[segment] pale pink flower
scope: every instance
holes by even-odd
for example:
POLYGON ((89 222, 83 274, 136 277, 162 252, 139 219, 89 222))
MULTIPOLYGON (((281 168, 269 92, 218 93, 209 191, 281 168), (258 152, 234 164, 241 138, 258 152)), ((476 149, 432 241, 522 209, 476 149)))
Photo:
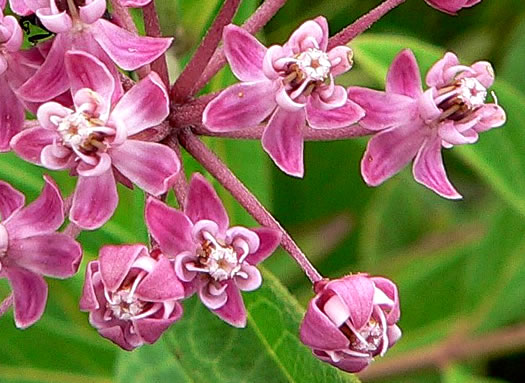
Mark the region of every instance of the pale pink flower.
POLYGON ((348 98, 344 88, 334 84, 334 77, 348 71, 352 65, 352 50, 345 46, 337 46, 327 52, 328 38, 328 25, 325 17, 318 17, 301 25, 284 45, 273 45, 268 49, 242 28, 232 25, 224 28, 223 37, 225 54, 235 76, 242 82, 226 89, 208 105, 203 114, 203 123, 210 131, 221 132, 232 131, 256 126, 269 117, 262 139, 263 148, 283 171, 293 176, 302 177, 304 173, 303 156, 303 128, 307 122, 312 128, 321 129, 339 128, 351 125, 364 116, 364 111, 348 98))
POLYGON ((386 92, 351 86, 348 91, 349 97, 366 110, 366 117, 359 122, 366 129, 378 132, 369 142, 361 164, 362 175, 368 185, 377 186, 398 172, 414 159, 413 172, 415 180, 446 198, 457 199, 462 197, 448 180, 443 163, 441 152, 441 147, 450 148, 455 145, 475 143, 478 139, 478 134, 505 123, 506 117, 504 110, 495 103, 486 103, 488 89, 494 81, 494 74, 491 64, 483 61, 477 62, 470 66, 461 65, 457 57, 452 53, 448 53, 431 68, 426 77, 426 82, 429 87, 426 91, 422 90, 420 74, 416 59, 410 50, 404 50, 396 57, 391 66, 387 77, 386 92))

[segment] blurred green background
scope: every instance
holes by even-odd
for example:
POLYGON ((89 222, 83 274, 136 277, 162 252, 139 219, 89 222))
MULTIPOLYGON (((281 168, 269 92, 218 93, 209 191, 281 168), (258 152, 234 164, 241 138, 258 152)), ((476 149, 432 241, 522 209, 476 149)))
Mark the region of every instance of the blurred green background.
MULTIPOLYGON (((361 379, 365 382, 525 382, 525 340, 495 354, 486 352, 483 342, 471 353, 454 354, 469 339, 488 339, 506 329, 525 324, 525 116, 525 4, 522 0, 486 1, 454 18, 428 7, 423 0, 408 0, 353 43, 355 68, 338 81, 345 85, 364 85, 381 89, 390 60, 404 47, 413 48, 424 72, 446 50, 453 50, 465 64, 480 60, 492 61, 498 78, 494 89, 509 118, 505 127, 482 134, 478 144, 443 152, 449 177, 465 198, 461 201, 446 201, 413 181, 409 168, 376 189, 368 188, 361 179, 358 166, 367 140, 305 144, 306 175, 302 181, 280 173, 263 152, 259 142, 212 139, 205 140, 285 226, 326 277, 336 277, 358 271, 387 276, 400 285, 403 338, 382 360, 378 360, 361 379), (423 370, 398 371, 409 359, 444 346, 448 347, 436 364, 423 370), (397 357, 399 364, 386 365, 397 357)), ((312 295, 308 281, 283 250, 266 261, 265 288, 245 295, 250 317, 247 330, 232 330, 192 300, 185 303, 186 315, 157 345, 127 354, 97 335, 77 306, 86 262, 96 257, 100 245, 147 241, 143 220, 143 193, 121 188, 121 204, 115 216, 103 229, 79 236, 86 252, 83 267, 76 278, 66 281, 49 280, 50 297, 44 318, 25 332, 14 329, 11 312, 0 319, 0 382, 285 382, 346 382, 355 380, 315 361, 295 339, 302 310, 312 295)), ((177 37, 168 57, 173 80, 187 61, 220 5, 221 0, 156 0, 165 34, 177 37)), ((327 16, 333 34, 380 2, 376 0, 290 0, 258 36, 266 44, 282 43, 301 22, 319 15, 327 16)), ((8 153, 0 156, 1 177, 35 199, 43 185, 41 169, 25 163, 8 153)), ((224 190, 217 186, 235 224, 255 225, 253 221, 224 190)), ((235 82, 228 68, 219 73, 205 91, 215 91, 235 82)), ((235 20, 239 23, 252 13, 259 2, 245 0, 235 20)), ((52 173, 68 196, 75 183, 64 173, 52 173)), ((187 174, 201 168, 185 155, 187 174)), ((7 295, 7 284, 0 280, 0 297, 7 295)))

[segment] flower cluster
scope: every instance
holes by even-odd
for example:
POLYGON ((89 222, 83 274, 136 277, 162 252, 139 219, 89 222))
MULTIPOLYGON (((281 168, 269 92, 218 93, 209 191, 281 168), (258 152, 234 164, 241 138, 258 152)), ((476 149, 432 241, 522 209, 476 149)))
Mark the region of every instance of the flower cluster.
MULTIPOLYGON (((258 290, 264 280, 257 265, 271 255, 281 243, 311 279, 316 291, 300 328, 300 338, 318 359, 349 372, 360 371, 395 344, 400 337, 400 309, 397 286, 386 278, 355 274, 331 281, 323 279, 283 228, 231 172, 193 134, 199 128, 212 135, 259 130, 263 148, 279 168, 291 176, 304 176, 303 154, 305 134, 332 134, 354 128, 371 136, 360 167, 366 184, 376 187, 414 160, 414 179, 440 195, 452 199, 461 197, 447 178, 441 155, 442 147, 476 143, 479 133, 504 124, 507 115, 495 100, 487 102, 495 74, 490 63, 482 61, 463 66, 455 55, 448 52, 427 74, 428 89, 423 90, 416 58, 409 50, 402 51, 391 65, 384 91, 338 85, 335 78, 351 70, 354 56, 345 36, 365 31, 378 18, 404 0, 385 0, 386 4, 330 39, 327 19, 321 16, 305 22, 294 31, 286 43, 265 48, 254 36, 253 25, 273 14, 260 14, 245 28, 224 22, 222 12, 183 75, 196 82, 221 68, 213 65, 225 58, 240 82, 216 94, 194 100, 195 89, 185 92, 173 85, 171 100, 167 87, 168 73, 162 60, 173 39, 138 34, 126 7, 155 7, 151 0, 116 0, 108 13, 106 0, 10 0, 10 9, 19 16, 28 17, 50 34, 48 40, 28 39, 34 46, 23 50, 24 32, 16 16, 4 16, 5 0, 0 1, 0 152, 11 151, 26 161, 53 171, 64 170, 77 179, 74 193, 63 201, 58 185, 47 175, 41 195, 26 207, 24 195, 0 180, 0 278, 7 278, 13 293, 0 304, 0 316, 13 304, 15 325, 23 329, 37 322, 44 312, 48 288, 43 276, 68 279, 78 271, 83 251, 75 239, 81 230, 97 230, 112 218, 119 201, 117 184, 140 188, 146 194, 144 218, 151 240, 149 244, 102 245, 97 259, 87 263, 80 309, 89 313, 89 322, 103 336, 127 351, 154 342, 184 314, 181 301, 194 295, 215 315, 234 327, 246 327, 247 315, 241 292, 258 290), (263 227, 251 228, 230 225, 228 214, 212 185, 200 173, 193 174, 188 186, 182 167, 179 143, 222 183, 263 227), (182 127, 176 125, 178 110, 199 110, 198 117, 182 127), (168 206, 165 196, 174 188, 179 208, 168 206), (154 139, 148 138, 151 131, 164 132, 154 139), (223 49, 216 49, 222 35, 223 49), (37 118, 25 120, 26 112, 37 118), (64 230, 57 232, 67 219, 64 230)), ((451 14, 482 0, 426 0, 429 5, 451 14)), ((157 20, 147 20, 146 29, 151 28, 157 20)))

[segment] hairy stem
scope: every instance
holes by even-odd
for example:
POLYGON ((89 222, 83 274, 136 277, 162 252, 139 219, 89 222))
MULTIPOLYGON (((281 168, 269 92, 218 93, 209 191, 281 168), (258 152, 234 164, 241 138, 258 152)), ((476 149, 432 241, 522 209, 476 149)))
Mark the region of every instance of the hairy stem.
POLYGON ((321 276, 298 246, 280 224, 265 208, 237 177, 229 170, 227 166, 188 129, 183 129, 179 131, 179 140, 182 146, 198 161, 203 165, 206 170, 216 178, 248 212, 259 223, 264 226, 274 228, 278 230, 282 233, 281 245, 295 260, 304 271, 312 283, 322 280, 321 276))
POLYGON ((81 233, 83 231, 79 226, 72 222, 70 222, 64 230, 63 233, 74 239, 76 239, 81 233))
POLYGON ((347 44, 349 42, 369 28, 381 18, 393 9, 406 1, 407 0, 387 0, 357 20, 329 39, 328 50, 336 46, 347 44))
MULTIPOLYGON (((256 33, 265 26, 268 22, 278 11, 285 4, 287 0, 266 0, 242 26, 247 31, 252 34, 256 33)), ((226 61, 223 48, 219 47, 216 51, 209 61, 209 62, 201 76, 196 83, 193 90, 193 94, 195 94, 206 85, 217 72, 225 65, 226 61)))
POLYGON ((12 306, 13 302, 13 294, 11 293, 0 305, 0 317, 5 314, 6 311, 12 306))
MULTIPOLYGON (((152 1, 143 8, 143 16, 145 27, 146 35, 153 37, 161 37, 162 35, 158 15, 154 1, 152 1)), ((157 72, 165 85, 168 87, 169 85, 169 76, 167 63, 166 54, 161 55, 161 56, 151 63, 151 70, 157 72)))
POLYGON ((177 79, 171 90, 172 101, 176 103, 183 101, 194 94, 193 90, 195 85, 195 81, 199 78, 218 46, 222 37, 223 28, 231 22, 240 4, 240 0, 225 0, 225 1, 213 23, 190 61, 177 79))

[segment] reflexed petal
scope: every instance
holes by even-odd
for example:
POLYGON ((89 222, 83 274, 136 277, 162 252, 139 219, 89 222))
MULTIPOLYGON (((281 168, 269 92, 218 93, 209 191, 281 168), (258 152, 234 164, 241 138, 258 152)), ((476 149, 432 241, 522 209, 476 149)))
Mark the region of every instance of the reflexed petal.
POLYGON ((105 288, 112 292, 117 291, 128 274, 133 264, 140 255, 148 255, 147 248, 143 245, 136 244, 138 245, 106 245, 100 249, 99 258, 99 264, 101 276, 105 288))
POLYGON ((7 220, 12 214, 20 209, 24 205, 25 201, 25 196, 20 192, 4 181, 0 181, 0 217, 2 221, 7 220))
POLYGON ((25 116, 23 106, 11 89, 7 81, 5 76, 0 76, 0 152, 10 151, 10 141, 13 136, 22 130, 25 116))
POLYGON ((361 173, 366 183, 371 186, 377 186, 400 171, 415 157, 423 143, 426 126, 417 124, 415 125, 407 125, 397 128, 393 128, 380 133, 370 139, 365 153, 361 162, 361 173))
POLYGON ((71 149, 63 146, 59 146, 55 144, 51 144, 43 148, 41 152, 40 162, 42 166, 52 170, 61 170, 70 168, 74 167, 76 157, 71 149))
POLYGON ((226 244, 231 244, 235 247, 237 247, 239 242, 243 242, 248 245, 249 253, 256 251, 260 244, 260 240, 257 234, 253 231, 247 228, 240 226, 233 226, 226 231, 226 236, 225 240, 226 244))
POLYGON ((8 40, 2 43, 4 49, 8 52, 18 52, 23 42, 23 32, 16 18, 10 15, 4 17, 2 21, 3 27, 7 29, 10 33, 8 40))
POLYGON ((165 255, 173 257, 183 251, 193 251, 195 246, 191 234, 193 225, 185 214, 164 204, 164 203, 153 198, 148 198, 145 210, 145 220, 149 231, 153 237, 159 244, 162 251, 165 255))
POLYGON ((167 258, 161 257, 156 263, 154 269, 140 282, 135 295, 140 299, 151 302, 162 302, 168 300, 180 299, 184 297, 184 289, 176 274, 172 264, 167 258))
POLYGON ((90 1, 86 1, 84 6, 79 6, 79 12, 80 18, 84 23, 89 24, 93 23, 103 16, 106 10, 106 0, 92 0, 90 1))
POLYGON ((84 280, 83 292, 80 300, 79 307, 81 311, 90 311, 97 310, 100 306, 96 295, 94 281, 94 274, 98 272, 99 268, 99 261, 92 261, 87 264, 85 276, 84 280))
POLYGON ((417 112, 417 102, 411 98, 401 95, 387 93, 365 88, 357 87, 350 87, 348 90, 348 96, 350 100, 356 103, 364 109, 366 114, 359 122, 364 128, 372 130, 381 130, 407 123, 414 119, 417 112))
POLYGON ((442 158, 441 151, 441 141, 437 138, 429 138, 421 148, 418 153, 414 162, 413 171, 414 177, 416 181, 424 185, 443 197, 451 199, 461 199, 462 197, 455 189, 450 182, 447 177, 442 158))
POLYGON ((470 66, 477 73, 475 77, 485 88, 490 88, 493 84, 495 76, 494 70, 492 66, 489 62, 485 61, 479 61, 470 66))
POLYGON ((257 289, 261 286, 262 282, 262 277, 260 272, 256 267, 251 265, 247 263, 243 263, 241 270, 247 274, 248 274, 248 278, 245 279, 238 275, 234 277, 235 283, 240 290, 245 291, 253 291, 257 289))
POLYGON ((239 328, 244 328, 246 325, 246 311, 244 303, 239 289, 235 286, 233 282, 229 282, 227 287, 226 292, 228 299, 226 303, 220 308, 212 311, 223 320, 233 326, 239 328))
POLYGON ((478 132, 483 132, 489 130, 493 128, 502 126, 506 121, 506 114, 503 108, 498 105, 494 104, 485 104, 481 109, 480 113, 482 117, 478 124, 473 128, 478 132))
POLYGON ((184 211, 189 218, 195 223, 201 220, 211 220, 217 224, 221 233, 225 233, 229 226, 229 220, 228 215, 221 201, 216 192, 209 182, 199 173, 194 173, 191 180, 187 197, 184 211))
POLYGON ((352 58, 353 53, 352 49, 346 46, 336 46, 328 52, 329 61, 333 64, 329 72, 335 77, 346 72, 351 69, 352 65, 351 56, 352 58))
POLYGON ((105 224, 112 216, 118 204, 118 195, 116 187, 116 183, 111 169, 98 176, 88 177, 79 176, 75 190, 70 215, 70 220, 82 228, 89 230, 93 230, 98 228, 105 224))
POLYGON ((121 98, 111 113, 111 117, 123 122, 129 137, 146 129, 159 124, 165 120, 169 113, 169 100, 167 92, 161 79, 155 72, 151 72, 149 75, 140 81, 121 98))
POLYGON ((246 261, 252 265, 256 265, 263 261, 271 255, 276 249, 279 245, 281 240, 281 232, 275 229, 263 227, 249 229, 258 235, 260 244, 257 250, 253 253, 251 253, 247 256, 246 261))
POLYGON ((106 153, 99 153, 95 159, 99 161, 94 165, 89 164, 85 162, 80 162, 76 169, 76 170, 80 176, 87 177, 97 177, 102 175, 111 170, 111 163, 112 165, 111 157, 106 153))
POLYGON ((306 109, 306 118, 310 127, 318 129, 330 129, 346 127, 356 123, 365 116, 365 111, 357 104, 348 99, 344 106, 329 110, 324 109, 319 107, 319 104, 314 97, 310 97, 306 109))
POLYGON ((263 64, 263 60, 267 50, 258 40, 244 29, 232 24, 230 24, 223 29, 224 52, 227 59, 233 72, 238 79, 242 81, 253 81, 262 80, 266 78, 262 70, 263 64))
POLYGON ((232 131, 255 126, 267 118, 276 106, 275 96, 276 90, 273 82, 269 81, 260 81, 260 82, 238 83, 224 90, 206 106, 203 115, 203 123, 210 131, 219 132, 232 131))
POLYGON ((142 339, 147 343, 152 344, 156 342, 164 332, 168 329, 170 325, 181 317, 183 313, 183 309, 179 302, 175 302, 175 307, 173 312, 168 319, 145 318, 136 321, 134 325, 135 329, 142 339))
POLYGON ((217 309, 225 305, 226 301, 228 300, 228 296, 224 289, 220 293, 216 294, 212 294, 210 291, 210 284, 206 281, 200 280, 200 285, 198 291, 199 297, 203 304, 208 308, 212 310, 217 309))
POLYGON ((167 50, 171 44, 173 38, 158 38, 137 36, 114 24, 104 19, 99 19, 93 26, 93 36, 105 51, 117 65, 126 70, 134 70, 155 60, 167 50))
POLYGON ((388 327, 387 335, 389 343, 389 347, 391 347, 401 338, 402 334, 402 332, 400 328, 396 325, 393 325, 388 327))
POLYGON ((411 50, 406 49, 397 55, 391 65, 387 75, 386 86, 386 92, 404 95, 413 98, 417 98, 422 92, 421 78, 418 65, 415 57, 411 50))
POLYGON ((387 309, 387 307, 382 307, 386 314, 388 324, 391 325, 395 324, 400 318, 400 308, 398 292, 397 286, 391 281, 385 278, 381 277, 375 277, 371 278, 374 283, 377 289, 381 290, 393 303, 393 306, 387 309))
POLYGON ((41 21, 45 28, 54 33, 66 33, 72 29, 73 23, 71 18, 68 13, 64 11, 59 13, 55 13, 49 8, 41 8, 36 11, 37 18, 41 21))
POLYGON ((11 240, 25 238, 32 236, 56 231, 62 224, 64 220, 63 203, 59 188, 55 183, 52 178, 48 176, 44 176, 45 184, 40 196, 34 201, 11 216, 8 220, 4 222, 5 226, 8 231, 11 240))
POLYGON ((305 113, 303 110, 296 112, 291 112, 278 108, 270 120, 264 132, 262 139, 262 144, 264 149, 270 156, 278 167, 286 173, 293 176, 302 177, 304 173, 303 156, 303 148, 304 144, 303 137, 303 128, 305 125, 305 113))
POLYGON ((179 160, 175 152, 166 146, 157 143, 134 140, 129 139, 125 141, 122 145, 112 148, 110 152, 113 164, 122 174, 145 191, 156 196, 167 192, 180 168, 179 160))
POLYGON ((14 315, 15 323, 18 328, 26 328, 30 326, 40 319, 44 311, 47 299, 48 286, 42 277, 26 270, 14 267, 6 269, 8 279, 14 294, 14 315))
POLYGON ((49 145, 52 145, 53 141, 57 138, 56 132, 38 127, 36 128, 32 128, 25 130, 14 136, 10 143, 13 150, 16 154, 25 160, 38 165, 41 165, 41 153, 44 148, 49 145))
POLYGON ((348 356, 343 358, 339 362, 335 362, 330 358, 328 356, 328 360, 324 359, 327 362, 344 371, 352 373, 360 372, 365 368, 372 362, 372 358, 364 358, 348 356))
POLYGON ((290 112, 295 112, 300 111, 304 109, 305 105, 304 103, 298 102, 291 98, 287 91, 284 87, 281 87, 275 96, 275 100, 278 106, 290 112))
POLYGON ((327 284, 326 288, 336 293, 342 300, 349 310, 352 323, 356 329, 360 329, 369 321, 373 311, 373 300, 375 287, 371 279, 365 275, 355 274, 344 278, 333 281, 327 284))
POLYGON ((453 121, 443 121, 439 126, 438 135, 444 140, 448 143, 454 145, 458 145, 474 143, 479 139, 477 134, 470 136, 463 134, 459 132, 453 121))
POLYGON ((458 65, 459 61, 456 55, 450 52, 447 52, 444 57, 434 64, 431 69, 427 73, 426 82, 429 87, 434 87, 439 88, 446 84, 449 80, 445 74, 445 73, 450 67, 458 65))
POLYGON ((30 237, 22 239, 15 239, 10 241, 8 253, 10 260, 14 262, 19 266, 38 274, 59 278, 67 278, 73 276, 78 270, 82 255, 82 250, 79 244, 74 240, 68 236, 62 233, 50 233, 30 237))
POLYGON ((316 48, 322 50, 326 50, 327 39, 326 32, 321 25, 321 24, 313 20, 309 20, 305 22, 294 31, 286 43, 284 47, 292 50, 295 55, 310 48, 316 48))
MULTIPOLYGON (((23 16, 29 15, 32 11, 26 4, 25 0, 9 0, 10 7, 12 11, 18 15, 23 16)), ((4 2, 5 4, 5 0, 3 0, 4 2)))
POLYGON ((140 346, 142 342, 138 342, 138 344, 131 344, 128 340, 124 335, 123 330, 120 326, 115 326, 111 327, 98 329, 99 334, 104 337, 108 339, 120 347, 125 350, 130 351, 140 346))
POLYGON ((52 101, 42 104, 38 109, 37 114, 37 118, 40 125, 44 129, 46 129, 51 131, 56 132, 57 128, 57 124, 51 120, 54 118, 58 118, 62 119, 75 112, 71 109, 66 107, 56 102, 52 101))

